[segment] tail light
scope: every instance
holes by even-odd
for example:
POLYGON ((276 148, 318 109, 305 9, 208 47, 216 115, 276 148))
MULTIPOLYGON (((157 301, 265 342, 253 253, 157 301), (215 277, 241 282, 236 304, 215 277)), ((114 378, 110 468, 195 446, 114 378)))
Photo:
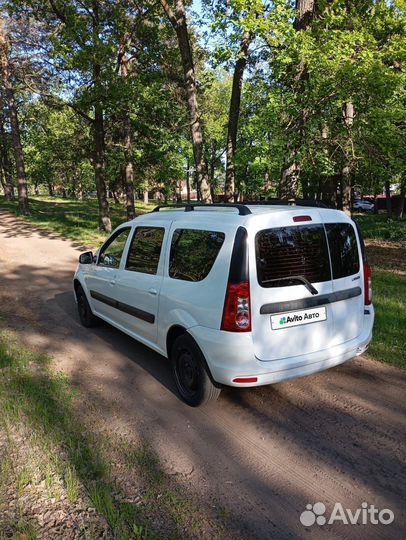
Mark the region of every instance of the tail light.
POLYGON ((372 270, 368 263, 364 262, 364 291, 365 305, 370 305, 372 302, 372 270))
POLYGON ((238 283, 228 283, 224 306, 222 319, 221 330, 236 332, 247 332, 251 331, 250 289, 249 281, 238 283))

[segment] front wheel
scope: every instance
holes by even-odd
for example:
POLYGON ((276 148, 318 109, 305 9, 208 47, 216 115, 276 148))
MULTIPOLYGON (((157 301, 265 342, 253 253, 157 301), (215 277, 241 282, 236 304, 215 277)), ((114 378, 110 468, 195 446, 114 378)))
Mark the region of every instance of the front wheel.
POLYGON ((191 336, 184 334, 176 339, 172 347, 171 354, 171 359, 175 382, 180 395, 187 404, 194 407, 202 406, 216 400, 221 392, 220 387, 213 383, 207 371, 203 355, 199 348, 191 336))
POLYGON ((93 314, 85 293, 82 287, 79 286, 76 294, 79 318, 83 326, 87 328, 93 327, 97 325, 100 320, 93 314))

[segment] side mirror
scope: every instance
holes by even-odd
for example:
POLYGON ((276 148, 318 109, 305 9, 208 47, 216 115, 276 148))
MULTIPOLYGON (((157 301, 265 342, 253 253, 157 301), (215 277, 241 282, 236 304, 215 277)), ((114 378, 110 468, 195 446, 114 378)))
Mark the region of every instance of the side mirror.
POLYGON ((92 251, 90 251, 80 254, 79 259, 79 263, 82 264, 92 264, 93 262, 93 255, 92 251))

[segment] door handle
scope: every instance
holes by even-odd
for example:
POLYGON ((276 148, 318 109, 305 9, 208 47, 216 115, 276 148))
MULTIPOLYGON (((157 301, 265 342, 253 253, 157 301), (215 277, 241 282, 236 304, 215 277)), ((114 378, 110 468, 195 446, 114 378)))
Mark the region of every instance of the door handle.
POLYGON ((154 295, 154 296, 158 294, 158 291, 156 289, 152 288, 151 287, 148 291, 149 294, 154 295))
POLYGON ((115 285, 116 281, 117 280, 113 279, 111 281, 110 279, 110 284, 113 285, 115 285))

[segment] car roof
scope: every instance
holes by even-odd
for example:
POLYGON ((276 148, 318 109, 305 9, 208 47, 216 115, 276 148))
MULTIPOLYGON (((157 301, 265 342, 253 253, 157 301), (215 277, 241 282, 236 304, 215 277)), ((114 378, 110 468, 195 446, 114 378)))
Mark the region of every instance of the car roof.
POLYGON ((242 205, 250 211, 245 215, 239 215, 238 206, 234 207, 203 205, 194 206, 193 211, 185 211, 185 207, 160 207, 160 211, 153 211, 139 216, 123 225, 131 225, 134 223, 147 223, 166 224, 172 222, 187 222, 188 226, 194 222, 198 223, 202 221, 212 223, 217 225, 222 224, 230 226, 236 226, 252 224, 256 221, 261 222, 267 216, 275 216, 279 214, 294 216, 307 214, 316 222, 351 221, 349 217, 343 212, 335 209, 323 208, 312 206, 278 205, 248 205, 242 205))

